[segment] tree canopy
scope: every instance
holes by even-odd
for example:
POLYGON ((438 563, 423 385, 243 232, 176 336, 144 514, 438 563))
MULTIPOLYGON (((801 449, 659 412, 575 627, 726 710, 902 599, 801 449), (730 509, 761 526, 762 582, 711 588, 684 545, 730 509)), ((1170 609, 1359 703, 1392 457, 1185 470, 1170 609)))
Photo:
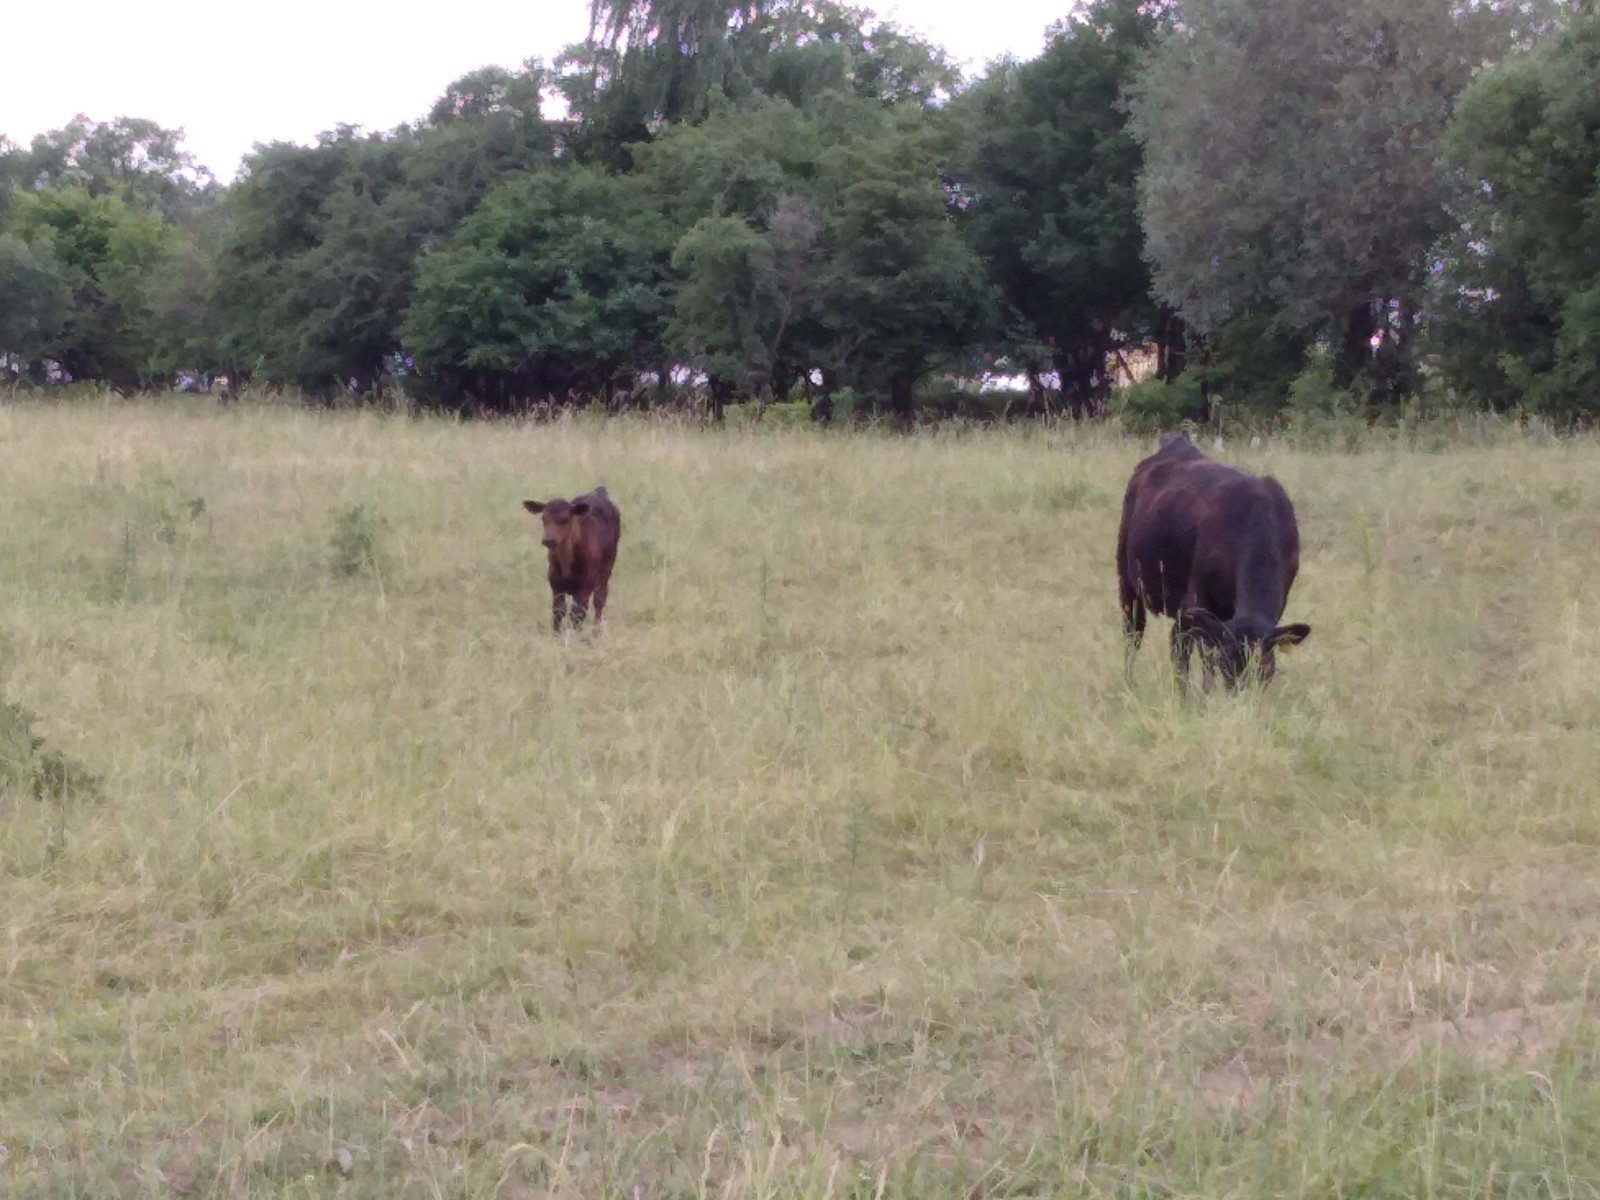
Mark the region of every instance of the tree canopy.
POLYGON ((633 181, 582 165, 563 170, 533 173, 505 181, 465 221, 452 245, 422 258, 416 294, 401 335, 423 377, 469 406, 513 407, 518 397, 537 399, 576 392, 608 394, 637 370, 636 363, 658 364, 667 303, 662 286, 666 255, 664 241, 633 181))
POLYGON ((1555 413, 1593 412, 1600 394, 1600 88, 1596 88, 1596 64, 1600 64, 1600 14, 1582 12, 1556 38, 1479 79, 1461 100, 1448 146, 1459 187, 1460 233, 1442 263, 1442 350, 1465 383, 1487 402, 1516 403, 1555 413))
POLYGON ((1181 21, 1150 58, 1133 92, 1134 127, 1147 153, 1140 200, 1157 291, 1204 334, 1246 313, 1271 312, 1271 324, 1286 334, 1333 340, 1347 378, 1368 366, 1373 336, 1408 337, 1430 248, 1448 227, 1445 183, 1436 162, 1454 98, 1469 79, 1478 45, 1453 0, 1340 0, 1286 0, 1267 6, 1243 0, 1185 0, 1181 21))
POLYGON ((1044 366, 1054 367, 1067 410, 1081 414, 1100 410, 1110 390, 1108 363, 1123 348, 1155 339, 1170 343, 1176 332, 1153 301, 1136 196, 1143 155, 1130 130, 1122 96, 1160 27, 1156 13, 1136 0, 1098 0, 1058 27, 1041 57, 1025 63, 1003 63, 963 97, 958 108, 971 126, 969 163, 962 179, 965 223, 973 245, 987 262, 1002 303, 1006 348, 1035 377, 1044 366))
POLYGON ((23 142, 0 137, 0 376, 13 384, 92 379, 125 390, 217 375, 318 398, 393 394, 461 411, 518 411, 536 404, 774 401, 803 396, 819 419, 839 410, 913 417, 920 408, 978 404, 975 376, 1024 381, 1027 410, 1088 418, 1119 409, 1136 374, 1155 372, 1140 401, 1164 416, 1205 418, 1219 404, 1270 413, 1328 387, 1374 416, 1416 397, 1585 418, 1600 405, 1600 289, 1594 224, 1600 52, 1593 13, 1557 0, 1091 0, 1069 5, 1034 59, 998 61, 969 81, 944 49, 838 0, 593 0, 591 37, 546 63, 481 67, 448 84, 412 121, 384 131, 335 126, 310 144, 259 143, 232 180, 219 184, 184 150, 182 132, 132 117, 74 121, 23 142))

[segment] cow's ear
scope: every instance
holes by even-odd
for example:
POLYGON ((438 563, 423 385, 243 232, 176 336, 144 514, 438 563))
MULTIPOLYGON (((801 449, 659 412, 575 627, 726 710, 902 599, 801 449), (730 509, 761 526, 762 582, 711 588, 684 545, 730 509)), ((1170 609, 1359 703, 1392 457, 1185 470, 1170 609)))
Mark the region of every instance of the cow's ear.
POLYGON ((525 500, 522 505, 527 511, 534 514, 538 514, 542 512, 545 506, 543 502, 532 500, 525 500))
POLYGON ((1296 623, 1275 628, 1267 639, 1268 644, 1274 648, 1283 648, 1298 645, 1308 637, 1312 628, 1306 623, 1296 623))
POLYGON ((587 514, 590 510, 590 506, 588 502, 584 501, 580 501, 571 505, 571 511, 574 516, 581 516, 587 514))
POLYGON ((1178 626, 1183 632, 1215 647, 1222 647, 1228 639, 1228 632, 1224 623, 1206 608, 1190 608, 1184 610, 1177 619, 1178 626))

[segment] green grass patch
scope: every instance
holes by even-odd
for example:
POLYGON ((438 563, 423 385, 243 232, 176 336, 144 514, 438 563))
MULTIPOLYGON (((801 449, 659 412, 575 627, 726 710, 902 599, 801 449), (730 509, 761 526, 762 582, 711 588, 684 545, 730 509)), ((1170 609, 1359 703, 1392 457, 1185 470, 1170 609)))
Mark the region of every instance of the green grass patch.
POLYGON ((1586 1196, 1600 1188, 1593 964, 1600 945, 1600 634, 1591 603, 1600 568, 1600 444, 1475 431, 1433 440, 1227 443, 1218 454, 1282 479, 1297 504, 1306 549, 1287 617, 1316 628, 1266 693, 1179 700, 1156 626, 1126 686, 1112 558, 1120 491, 1149 442, 1063 426, 886 437, 782 426, 701 430, 635 420, 478 425, 342 414, 122 404, 0 408, 1 807, 6 908, 0 979, 0 1195, 29 1196, 1586 1196), (603 636, 551 636, 544 559, 521 498, 575 493, 605 481, 625 524, 603 636))

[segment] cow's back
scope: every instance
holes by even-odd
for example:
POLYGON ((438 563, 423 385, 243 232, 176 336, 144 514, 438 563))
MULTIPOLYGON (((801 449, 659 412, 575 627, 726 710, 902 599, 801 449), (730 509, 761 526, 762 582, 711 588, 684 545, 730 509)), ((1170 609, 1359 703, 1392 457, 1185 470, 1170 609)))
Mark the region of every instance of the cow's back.
POLYGON ((598 568, 608 572, 616 554, 621 532, 620 511, 610 497, 605 488, 601 486, 574 499, 574 504, 587 503, 588 509, 582 517, 584 539, 589 556, 598 568))
POLYGON ((1218 466, 1184 438, 1168 438, 1159 450, 1136 465, 1126 490, 1117 548, 1119 577, 1125 593, 1138 593, 1155 612, 1174 613, 1186 592, 1199 533, 1199 511, 1192 502, 1197 485, 1204 485, 1207 466, 1218 466))
POLYGON ((1300 551, 1297 518, 1292 502, 1285 488, 1273 476, 1261 477, 1261 512, 1272 524, 1271 534, 1282 577, 1285 599, 1298 573, 1300 551))
POLYGON ((1136 589, 1154 611, 1174 616, 1190 602, 1219 609, 1224 617, 1232 611, 1239 547, 1266 533, 1297 564, 1298 548, 1288 496, 1277 482, 1211 459, 1186 439, 1174 437, 1136 466, 1128 485, 1118 543, 1119 572, 1125 589, 1136 589), (1282 545, 1286 514, 1289 545, 1282 545))
POLYGON ((1274 478, 1253 475, 1223 464, 1213 462, 1193 494, 1198 511, 1195 554, 1189 581, 1187 602, 1202 607, 1224 620, 1231 619, 1242 605, 1248 603, 1273 622, 1280 616, 1298 567, 1298 537, 1293 509, 1285 490, 1274 478))

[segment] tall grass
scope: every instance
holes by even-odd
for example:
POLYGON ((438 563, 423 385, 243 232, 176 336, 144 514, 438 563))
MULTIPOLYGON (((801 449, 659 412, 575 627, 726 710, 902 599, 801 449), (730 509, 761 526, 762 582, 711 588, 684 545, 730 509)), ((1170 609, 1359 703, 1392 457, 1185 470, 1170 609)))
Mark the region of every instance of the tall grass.
POLYGON ((38 793, 1 782, 0 1195, 23 1196, 287 1196, 1594 1195, 1600 1187, 1600 1104, 1590 975, 1600 944, 1600 626, 1600 444, 1515 436, 1370 440, 1349 452, 1237 443, 1223 456, 1282 478, 1301 514, 1304 566, 1286 617, 1315 626, 1266 693, 1180 702, 1156 627, 1126 687, 1111 556, 1122 483, 1148 445, 1065 428, 893 438, 792 430, 703 432, 641 422, 469 426, 378 417, 114 404, 0 407, 0 699, 34 713, 33 732, 97 786, 38 793), (625 529, 604 635, 551 636, 541 550, 519 503, 604 483, 622 506, 625 529))

